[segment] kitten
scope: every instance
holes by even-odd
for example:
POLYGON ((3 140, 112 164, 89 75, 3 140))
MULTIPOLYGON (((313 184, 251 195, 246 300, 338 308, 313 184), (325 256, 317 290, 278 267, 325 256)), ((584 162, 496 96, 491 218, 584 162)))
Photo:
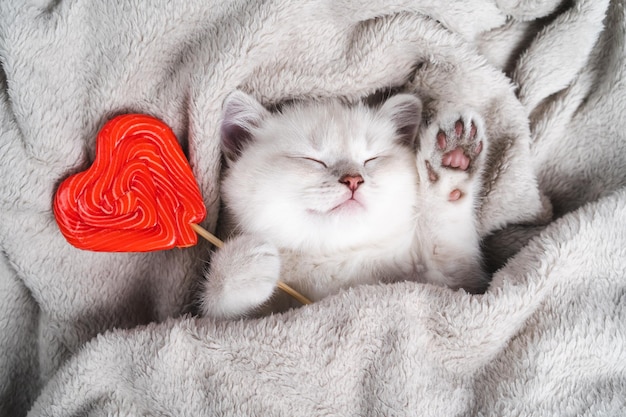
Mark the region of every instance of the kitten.
POLYGON ((425 133, 435 137, 423 141, 416 156, 415 143, 421 120, 421 101, 413 95, 401 94, 391 97, 377 109, 360 104, 347 105, 335 100, 292 104, 273 114, 252 97, 236 90, 225 101, 221 133, 222 147, 227 165, 222 191, 227 217, 232 221, 234 233, 213 256, 202 293, 201 310, 204 315, 220 318, 235 318, 266 311, 279 311, 294 305, 292 299, 274 290, 279 279, 315 301, 353 285, 412 280, 459 287, 477 278, 466 279, 465 270, 470 267, 483 280, 473 216, 480 153, 476 123, 466 118, 441 131, 425 133))

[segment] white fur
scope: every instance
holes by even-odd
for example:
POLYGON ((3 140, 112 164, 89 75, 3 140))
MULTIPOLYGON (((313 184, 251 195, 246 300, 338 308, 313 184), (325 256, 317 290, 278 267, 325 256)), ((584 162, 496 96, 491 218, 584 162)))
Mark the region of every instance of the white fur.
POLYGON ((212 260, 213 265, 205 285, 205 291, 213 296, 203 298, 202 309, 207 315, 218 317, 235 318, 246 314, 266 301, 274 291, 280 271, 280 260, 278 252, 274 246, 256 238, 251 235, 243 235, 234 238, 221 250, 216 253, 212 260))
MULTIPOLYGON (((315 301, 353 285, 395 281, 408 278, 458 287, 482 276, 474 214, 477 181, 472 181, 465 172, 459 173, 444 168, 441 172, 442 180, 435 188, 419 177, 416 167, 423 165, 423 156, 416 159, 413 141, 417 133, 421 116, 421 103, 414 95, 402 94, 391 98, 378 109, 371 109, 362 104, 348 105, 332 100, 294 104, 273 115, 250 96, 238 91, 225 101, 222 140, 229 165, 222 187, 225 205, 239 236, 228 241, 212 261, 200 305, 205 315, 227 318, 248 315, 272 297, 267 287, 280 279, 315 301), (334 209, 352 196, 352 191, 339 180, 345 174, 360 174, 364 181, 353 195, 359 203, 349 207, 334 209), (280 272, 274 265, 267 267, 267 258, 257 256, 259 252, 280 254, 280 272), (459 201, 448 202, 448 194, 454 188, 462 188, 466 196, 459 201), (464 278, 468 270, 472 270, 471 279, 464 278)), ((420 145, 430 150, 436 145, 433 139, 420 145)), ((278 305, 281 301, 274 298, 272 304, 278 305)), ((420 155, 432 154, 424 150, 420 155)))

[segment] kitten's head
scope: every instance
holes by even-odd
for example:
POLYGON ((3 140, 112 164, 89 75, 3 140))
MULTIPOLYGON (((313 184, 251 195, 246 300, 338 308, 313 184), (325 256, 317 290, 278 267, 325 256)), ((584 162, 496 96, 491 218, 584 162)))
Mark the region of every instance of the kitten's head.
POLYGON ((228 164, 222 190, 226 206, 241 231, 261 235, 278 246, 298 250, 330 250, 389 242, 396 235, 405 234, 412 223, 416 194, 417 175, 415 165, 414 142, 421 115, 421 103, 416 97, 406 94, 395 96, 376 109, 361 105, 345 105, 336 100, 292 104, 272 114, 251 96, 236 90, 225 100, 221 130, 222 148, 228 164))

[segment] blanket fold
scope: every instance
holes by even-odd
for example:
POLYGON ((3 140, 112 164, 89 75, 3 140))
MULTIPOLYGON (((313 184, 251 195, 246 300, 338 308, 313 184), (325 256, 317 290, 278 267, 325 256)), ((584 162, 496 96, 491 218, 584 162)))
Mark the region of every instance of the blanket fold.
POLYGON ((626 405, 624 280, 626 269, 624 112, 624 0, 527 1, 381 1, 189 1, 182 4, 159 0, 135 4, 76 0, 28 1, 6 0, 0 4, 0 297, 0 415, 135 415, 139 414, 212 415, 528 415, 617 415, 626 405), (211 254, 204 241, 192 248, 141 254, 92 253, 72 248, 61 235, 50 210, 54 193, 61 180, 87 167, 94 157, 96 131, 114 115, 135 111, 159 117, 172 127, 189 159, 209 213, 203 225, 211 231, 218 225, 220 158, 218 132, 222 99, 236 87, 251 93, 268 106, 284 100, 336 96, 355 101, 387 87, 413 91, 425 100, 427 115, 458 104, 483 114, 491 144, 478 222, 496 271, 490 291, 479 296, 411 283, 358 287, 307 307, 256 320, 217 322, 193 317, 194 289, 211 254))

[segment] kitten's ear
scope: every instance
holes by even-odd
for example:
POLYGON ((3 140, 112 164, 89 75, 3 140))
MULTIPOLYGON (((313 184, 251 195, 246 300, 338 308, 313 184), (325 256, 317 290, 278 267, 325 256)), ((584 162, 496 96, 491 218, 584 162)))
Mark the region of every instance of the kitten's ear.
POLYGON ((379 117, 392 120, 395 125, 399 140, 403 143, 410 146, 414 146, 422 115, 422 103, 420 99, 411 94, 399 94, 390 98, 382 105, 378 111, 379 117))
POLYGON ((270 113, 253 97, 239 90, 236 90, 228 95, 223 104, 221 131, 221 145, 223 153, 229 161, 233 161, 237 159, 245 147, 253 138, 251 133, 254 127, 258 127, 261 123, 270 113))

